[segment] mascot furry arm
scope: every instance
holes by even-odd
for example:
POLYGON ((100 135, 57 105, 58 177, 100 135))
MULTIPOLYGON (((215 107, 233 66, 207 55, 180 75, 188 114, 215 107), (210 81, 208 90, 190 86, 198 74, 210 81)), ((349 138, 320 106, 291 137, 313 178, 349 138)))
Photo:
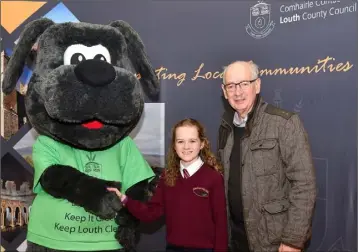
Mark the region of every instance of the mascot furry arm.
MULTIPOLYGON (((49 210, 54 211, 52 204, 64 204, 61 199, 71 202, 77 212, 80 207, 101 219, 109 220, 114 218, 119 227, 115 236, 123 247, 128 250, 134 250, 137 220, 128 213, 114 193, 106 191, 106 187, 116 187, 122 190, 126 189, 126 193, 137 200, 146 200, 147 192, 156 180, 152 180, 152 185, 148 184, 148 179, 154 175, 128 135, 137 124, 142 114, 144 103, 144 98, 141 92, 140 82, 149 97, 159 98, 159 83, 146 55, 142 41, 133 28, 123 21, 115 21, 108 25, 102 25, 83 23, 66 23, 56 24, 51 20, 44 18, 29 23, 21 34, 4 74, 3 90, 6 95, 14 89, 34 44, 38 43, 33 72, 25 99, 26 112, 31 124, 40 135, 34 146, 33 154, 35 174, 34 189, 37 194, 30 217, 29 229, 32 230, 31 223, 42 221, 38 203, 46 198, 49 210), (80 156, 85 155, 93 161, 96 155, 110 162, 102 165, 92 162, 92 167, 83 165, 80 156), (126 180, 123 174, 130 174, 133 183, 123 188, 126 180), (98 170, 100 174, 110 171, 112 175, 102 176, 97 174, 98 170), (113 158, 118 151, 119 160, 113 158), (137 72, 142 77, 138 81, 137 72), (71 163, 68 159, 76 160, 71 163), (113 155, 106 154, 112 151, 113 155)), ((67 246, 61 247, 64 243, 54 243, 50 247, 57 249, 75 250, 75 247, 67 246)), ((85 249, 78 243, 79 250, 85 249)), ((69 238, 64 233, 63 240, 69 238)), ((93 246, 94 251, 101 250, 93 246)), ((63 231, 56 223, 58 230, 63 231)))

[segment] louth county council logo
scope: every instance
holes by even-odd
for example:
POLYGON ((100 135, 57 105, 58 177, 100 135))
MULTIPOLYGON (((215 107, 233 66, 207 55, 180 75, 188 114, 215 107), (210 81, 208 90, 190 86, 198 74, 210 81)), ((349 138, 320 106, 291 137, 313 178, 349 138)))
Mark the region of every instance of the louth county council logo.
POLYGON ((261 1, 250 8, 250 23, 245 27, 248 34, 254 38, 256 39, 260 39, 265 37, 269 35, 274 28, 275 24, 271 19, 271 5, 265 3, 261 1))

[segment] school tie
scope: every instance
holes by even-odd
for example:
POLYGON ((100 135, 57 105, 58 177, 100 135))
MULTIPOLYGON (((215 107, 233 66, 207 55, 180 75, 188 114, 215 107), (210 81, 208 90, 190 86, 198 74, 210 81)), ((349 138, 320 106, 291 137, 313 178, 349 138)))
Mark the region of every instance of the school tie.
POLYGON ((189 173, 188 173, 187 169, 183 169, 184 177, 186 179, 190 177, 189 173))

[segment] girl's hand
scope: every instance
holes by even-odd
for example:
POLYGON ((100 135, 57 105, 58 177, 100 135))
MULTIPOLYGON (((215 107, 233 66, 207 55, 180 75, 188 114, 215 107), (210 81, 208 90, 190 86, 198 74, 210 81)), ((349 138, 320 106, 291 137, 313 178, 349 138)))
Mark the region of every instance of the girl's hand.
POLYGON ((115 192, 118 197, 121 198, 123 197, 123 194, 116 188, 114 188, 108 187, 107 190, 113 192, 115 192))
POLYGON ((115 192, 117 196, 118 196, 121 201, 123 205, 125 205, 127 201, 127 198, 125 194, 123 194, 116 188, 107 187, 107 190, 113 192, 115 192))

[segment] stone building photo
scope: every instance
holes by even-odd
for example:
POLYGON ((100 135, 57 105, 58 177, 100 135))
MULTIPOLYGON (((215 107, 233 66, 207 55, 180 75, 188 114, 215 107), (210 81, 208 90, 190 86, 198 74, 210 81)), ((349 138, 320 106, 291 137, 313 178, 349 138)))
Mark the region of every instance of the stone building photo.
POLYGON ((28 170, 30 167, 22 162, 22 159, 18 160, 10 153, 6 153, 1 160, 1 231, 2 241, 10 243, 21 233, 25 233, 26 231, 30 211, 32 202, 35 196, 32 191, 33 181, 32 173, 28 170))
MULTIPOLYGON (((1 135, 5 140, 9 140, 26 122, 26 116, 24 102, 24 96, 27 90, 27 85, 20 81, 18 84, 18 88, 14 89, 10 94, 6 95, 1 91, 1 104, 2 104, 0 113, 1 115, 0 119, 1 127, 0 126, 1 131, 1 135)), ((3 80, 3 73, 9 60, 9 56, 3 51, 1 53, 1 84, 3 80)))

